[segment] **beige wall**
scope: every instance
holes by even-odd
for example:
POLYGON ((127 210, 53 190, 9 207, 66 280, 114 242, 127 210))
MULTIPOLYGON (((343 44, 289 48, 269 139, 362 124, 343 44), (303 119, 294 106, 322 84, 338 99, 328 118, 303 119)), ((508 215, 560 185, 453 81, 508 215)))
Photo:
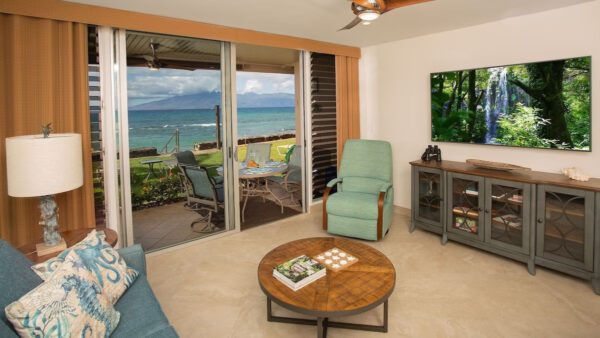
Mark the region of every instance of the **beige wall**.
POLYGON ((409 161, 418 159, 425 147, 431 143, 431 125, 429 78, 430 73, 444 71, 530 62, 589 55, 593 56, 592 139, 592 153, 526 149, 477 145, 439 143, 445 159, 460 161, 470 158, 507 162, 530 167, 536 170, 554 172, 566 166, 577 166, 593 176, 600 178, 600 54, 600 1, 509 19, 477 26, 363 48, 360 62, 361 134, 363 138, 388 140, 392 143, 394 154, 395 205, 410 207, 410 170, 409 161))

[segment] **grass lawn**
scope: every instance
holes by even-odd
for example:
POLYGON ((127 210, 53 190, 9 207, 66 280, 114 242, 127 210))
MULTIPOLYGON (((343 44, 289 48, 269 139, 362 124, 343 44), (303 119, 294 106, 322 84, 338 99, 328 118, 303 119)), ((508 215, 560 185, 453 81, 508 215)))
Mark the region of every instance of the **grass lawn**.
MULTIPOLYGON (((158 163, 154 165, 154 170, 159 177, 167 176, 170 161, 175 164, 174 159, 172 155, 158 155, 160 156, 143 157, 130 159, 131 185, 132 194, 143 194, 143 188, 153 184, 157 184, 162 179, 152 177, 146 181, 144 181, 148 173, 148 166, 140 163, 147 160, 159 160, 166 161, 167 164, 163 163, 158 163)), ((203 153, 195 156, 199 164, 206 167, 210 167, 209 171, 213 176, 216 175, 216 167, 223 165, 223 151, 217 151, 210 153, 203 153)), ((285 157, 284 149, 281 150, 283 155, 278 152, 278 146, 291 145, 295 143, 295 138, 271 141, 272 146, 271 151, 271 159, 278 161, 283 161, 285 157)), ((240 161, 244 159, 246 154, 246 146, 242 145, 238 147, 238 158, 240 161)), ((173 175, 174 178, 177 179, 177 175, 173 175)), ((177 173, 173 170, 172 174, 177 173)))

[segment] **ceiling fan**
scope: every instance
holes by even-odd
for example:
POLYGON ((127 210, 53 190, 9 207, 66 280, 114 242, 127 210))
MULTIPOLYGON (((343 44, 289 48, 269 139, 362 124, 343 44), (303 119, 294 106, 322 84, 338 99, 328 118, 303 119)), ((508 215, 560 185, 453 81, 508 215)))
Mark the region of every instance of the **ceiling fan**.
POLYGON ((345 26, 338 30, 338 31, 351 29, 360 23, 367 25, 369 24, 383 14, 397 8, 418 4, 423 2, 434 1, 432 0, 349 0, 351 3, 351 8, 356 17, 355 19, 345 26))
POLYGON ((193 71, 197 68, 192 65, 193 62, 186 61, 170 60, 163 61, 157 55, 160 44, 156 42, 150 42, 149 46, 151 50, 151 55, 139 55, 128 57, 127 63, 131 66, 141 66, 145 65, 147 67, 151 70, 158 70, 162 68, 180 69, 185 70, 193 71))

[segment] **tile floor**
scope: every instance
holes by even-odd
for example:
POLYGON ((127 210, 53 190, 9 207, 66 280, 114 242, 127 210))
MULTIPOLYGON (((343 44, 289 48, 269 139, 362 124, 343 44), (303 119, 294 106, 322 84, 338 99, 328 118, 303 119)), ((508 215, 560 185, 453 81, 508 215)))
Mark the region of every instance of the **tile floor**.
MULTIPOLYGON (((152 251, 219 233, 220 231, 208 234, 194 231, 189 225, 200 216, 196 213, 183 207, 184 202, 180 202, 157 207, 133 211, 134 242, 142 245, 145 251, 152 251)), ((262 198, 251 197, 248 202, 245 221, 242 225, 243 230, 299 214, 299 211, 285 206, 283 214, 279 205, 269 200, 263 202, 262 198)), ((194 225, 194 229, 201 230, 206 224, 198 223, 194 225)), ((222 220, 217 225, 222 228, 224 224, 222 220)))
MULTIPOLYGON (((419 230, 408 233, 408 216, 396 214, 390 233, 379 243, 368 243, 386 254, 394 264, 397 271, 396 289, 390 299, 390 325, 388 334, 332 329, 327 333, 329 337, 589 337, 600 337, 600 296, 595 296, 588 282, 538 267, 537 276, 530 276, 523 264, 453 242, 442 247, 439 236, 419 230)), ((147 258, 150 282, 169 319, 182 337, 316 337, 315 327, 267 322, 265 297, 257 283, 256 271, 259 260, 270 250, 283 243, 300 238, 328 235, 321 230, 321 212, 313 212, 244 231, 240 233, 195 244, 168 252, 152 254, 147 258)), ((383 312, 380 308, 347 320, 377 324, 383 312)), ((292 314, 274 305, 275 314, 288 315, 292 314)))

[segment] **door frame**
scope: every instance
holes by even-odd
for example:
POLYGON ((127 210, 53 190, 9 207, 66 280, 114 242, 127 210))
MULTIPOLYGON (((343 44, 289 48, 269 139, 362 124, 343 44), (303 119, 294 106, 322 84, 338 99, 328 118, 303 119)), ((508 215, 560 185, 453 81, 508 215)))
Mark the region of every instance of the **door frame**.
MULTIPOLYGON (((104 177, 104 186, 106 205, 106 226, 118 232, 120 246, 129 246, 134 244, 129 151, 129 121, 128 117, 126 43, 127 30, 104 26, 98 28, 99 56, 102 104, 102 129, 104 177)), ((239 186, 239 164, 236 159, 238 134, 237 129, 236 56, 236 44, 221 41, 221 103, 223 115, 223 147, 225 194, 226 198, 225 207, 226 231, 217 235, 241 231, 241 216, 239 186)), ((310 52, 299 51, 300 79, 298 109, 302 114, 298 140, 302 149, 302 177, 304 188, 302 192, 303 213, 307 213, 312 202, 311 185, 311 158, 309 150, 311 146, 311 137, 306 131, 311 122, 310 115, 307 111, 311 101, 310 84, 310 52)), ((197 240, 213 238, 216 236, 206 236, 197 240)))
MULTIPOLYGON (((101 89, 102 125, 104 180, 104 186, 106 205, 106 226, 118 232, 120 246, 129 246, 134 244, 129 151, 129 127, 127 93, 126 30, 109 27, 99 27, 98 34, 101 89)), ((233 127, 237 122, 236 95, 231 95, 236 88, 235 73, 235 52, 235 46, 228 42, 221 42, 221 104, 223 108, 223 138, 224 182, 232 182, 224 186, 226 196, 225 211, 226 232, 233 230, 239 231, 239 208, 232 207, 239 203, 239 194, 238 165, 234 163, 231 148, 232 139, 237 136, 237 131, 233 127)), ((207 236, 199 239, 211 237, 207 236)))

